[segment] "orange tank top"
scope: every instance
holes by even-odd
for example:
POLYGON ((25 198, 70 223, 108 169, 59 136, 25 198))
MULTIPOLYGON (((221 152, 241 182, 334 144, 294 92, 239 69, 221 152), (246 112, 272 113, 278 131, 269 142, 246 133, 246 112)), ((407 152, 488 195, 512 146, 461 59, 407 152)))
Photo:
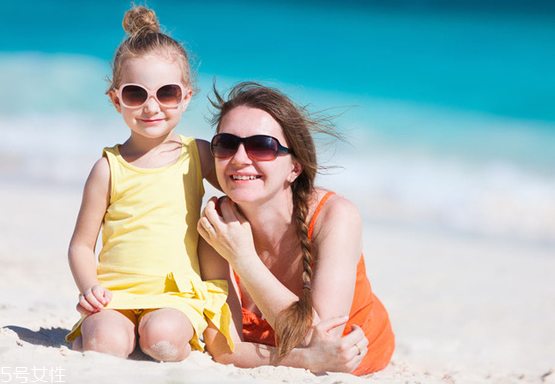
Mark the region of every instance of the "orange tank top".
MULTIPOLYGON (((363 255, 358 262, 354 295, 348 321, 344 329, 343 336, 351 332, 351 325, 355 324, 361 327, 369 341, 368 352, 358 367, 352 373, 359 376, 378 371, 385 368, 389 362, 394 351, 395 339, 386 309, 372 292, 370 283, 366 275, 366 270, 363 255)), ((247 309, 242 308, 243 330, 243 336, 245 341, 275 346, 275 334, 269 323, 247 309)), ((328 192, 319 203, 309 225, 309 238, 312 242, 312 235, 317 218, 326 201, 335 192, 328 192)), ((235 275, 236 280, 239 287, 239 277, 235 275)))

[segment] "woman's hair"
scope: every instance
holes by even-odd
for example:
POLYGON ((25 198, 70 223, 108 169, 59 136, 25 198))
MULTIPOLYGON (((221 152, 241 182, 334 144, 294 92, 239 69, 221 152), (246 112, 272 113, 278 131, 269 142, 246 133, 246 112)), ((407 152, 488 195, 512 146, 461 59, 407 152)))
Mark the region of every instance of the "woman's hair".
POLYGON ((217 91, 214 84, 215 99, 209 101, 216 110, 211 122, 219 133, 221 123, 226 114, 237 107, 242 106, 260 109, 271 115, 280 125, 286 139, 286 144, 295 158, 302 166, 302 172, 291 185, 293 194, 293 214, 300 243, 303 257, 303 287, 302 294, 299 300, 281 312, 276 322, 275 331, 278 350, 277 360, 281 359, 295 347, 302 343, 310 331, 313 319, 313 306, 311 290, 312 269, 315 261, 311 251, 311 245, 309 240, 307 219, 309 208, 309 201, 314 189, 314 180, 319 169, 314 142, 311 132, 319 132, 331 134, 335 137, 341 138, 329 124, 329 119, 318 119, 311 117, 306 108, 295 103, 288 97, 280 91, 252 82, 244 82, 236 85, 229 93, 226 101, 217 91))
POLYGON ((139 57, 153 53, 167 57, 168 60, 178 60, 182 70, 182 78, 183 84, 194 92, 188 54, 182 44, 178 42, 162 31, 158 20, 154 11, 143 6, 134 6, 125 13, 122 24, 126 34, 123 41, 115 52, 112 64, 112 77, 109 81, 110 85, 107 92, 117 89, 121 85, 122 71, 123 64, 127 58, 132 58, 139 57))

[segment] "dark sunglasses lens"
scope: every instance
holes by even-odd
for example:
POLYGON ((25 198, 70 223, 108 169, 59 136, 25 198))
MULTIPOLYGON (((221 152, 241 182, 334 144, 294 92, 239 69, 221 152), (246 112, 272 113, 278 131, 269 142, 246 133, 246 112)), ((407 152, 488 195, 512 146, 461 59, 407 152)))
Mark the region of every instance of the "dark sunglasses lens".
POLYGON ((181 102, 182 98, 182 93, 181 89, 178 85, 172 84, 162 86, 162 87, 158 89, 156 96, 161 104, 169 106, 173 106, 177 105, 181 102))
POLYGON ((147 99, 148 95, 147 91, 143 88, 138 86, 132 85, 126 85, 122 90, 122 100, 125 105, 132 107, 136 107, 142 105, 147 99))
POLYGON ((246 149, 248 156, 256 160, 266 161, 275 159, 277 157, 278 149, 278 144, 277 140, 272 137, 268 136, 253 136, 247 140, 246 145, 246 149))
POLYGON ((211 150, 214 157, 219 158, 226 158, 230 157, 234 155, 238 147, 238 141, 236 137, 232 135, 226 134, 221 134, 215 136, 212 141, 211 146, 211 150))

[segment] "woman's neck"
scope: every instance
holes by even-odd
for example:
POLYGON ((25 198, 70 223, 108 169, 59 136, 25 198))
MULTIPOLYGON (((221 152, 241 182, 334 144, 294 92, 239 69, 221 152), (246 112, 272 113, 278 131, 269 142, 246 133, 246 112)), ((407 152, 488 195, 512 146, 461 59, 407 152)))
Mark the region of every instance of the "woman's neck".
POLYGON ((240 204, 239 207, 249 222, 253 232, 255 245, 260 251, 265 250, 273 254, 278 253, 283 246, 287 247, 291 243, 298 243, 298 239, 296 235, 296 229, 293 217, 293 203, 291 190, 289 189, 267 201, 263 203, 257 202, 250 204, 240 204))

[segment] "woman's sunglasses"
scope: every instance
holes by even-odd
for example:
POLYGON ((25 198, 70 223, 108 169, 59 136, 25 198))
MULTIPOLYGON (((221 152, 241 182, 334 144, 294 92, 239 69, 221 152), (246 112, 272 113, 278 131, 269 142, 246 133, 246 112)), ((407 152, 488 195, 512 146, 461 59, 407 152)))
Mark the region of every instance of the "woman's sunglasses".
POLYGON ((165 107, 177 107, 183 100, 183 96, 184 92, 183 87, 179 84, 169 84, 159 87, 156 92, 152 92, 141 85, 135 84, 123 84, 115 91, 122 105, 128 108, 138 108, 143 106, 152 95, 159 104, 165 107))
POLYGON ((239 137, 232 134, 222 133, 214 136, 211 142, 211 151, 214 157, 223 159, 232 157, 237 151, 240 144, 243 144, 248 157, 253 160, 262 161, 270 161, 276 159, 279 153, 292 153, 291 149, 282 146, 276 138, 265 135, 256 135, 244 138, 239 137))

